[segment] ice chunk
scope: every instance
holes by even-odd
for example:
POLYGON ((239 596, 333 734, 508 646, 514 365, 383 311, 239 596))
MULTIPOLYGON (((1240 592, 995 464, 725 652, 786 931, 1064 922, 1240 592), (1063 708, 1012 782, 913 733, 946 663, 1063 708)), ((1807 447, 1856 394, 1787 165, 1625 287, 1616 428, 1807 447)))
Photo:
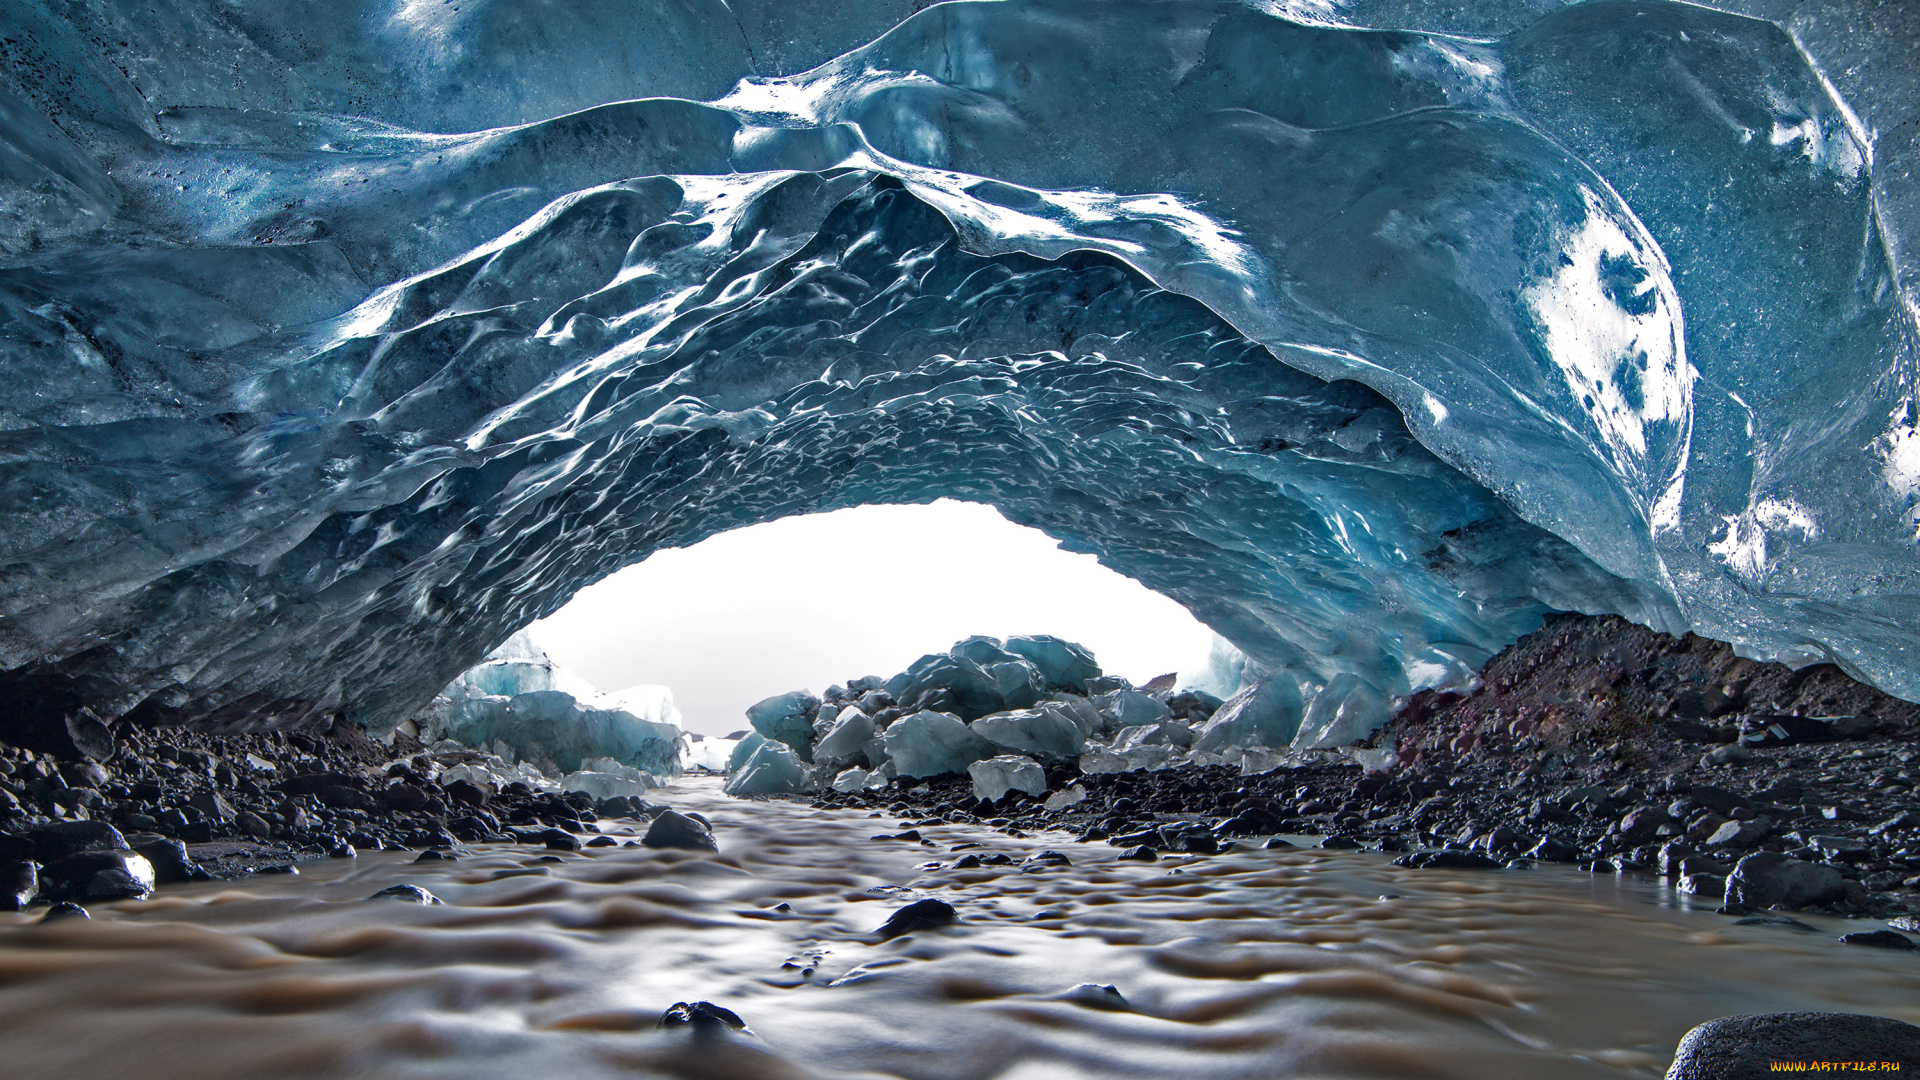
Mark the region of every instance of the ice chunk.
POLYGON ((1176 683, 1179 688, 1202 691, 1220 699, 1230 699, 1253 681, 1247 670, 1248 657, 1228 640, 1216 634, 1212 638, 1206 660, 1198 670, 1180 673, 1176 683))
POLYGON ((1378 690, 1351 673, 1342 673, 1329 682, 1308 707, 1297 734, 1291 744, 1294 749, 1317 749, 1338 747, 1366 737, 1383 725, 1388 719, 1387 704, 1378 690))
POLYGON ((754 729, 768 739, 781 742, 792 748, 802 761, 812 763, 812 748, 814 736, 813 721, 815 712, 821 705, 821 700, 804 691, 794 691, 765 699, 748 708, 746 715, 754 729))
POLYGON ((581 769, 561 778, 559 785, 562 790, 582 792, 601 800, 622 797, 642 798, 647 791, 660 786, 659 781, 647 773, 627 766, 611 758, 598 758, 584 762, 581 769))
POLYGON ((873 761, 882 751, 876 744, 875 727, 871 718, 858 708, 848 707, 838 712, 832 726, 813 748, 814 760, 822 765, 835 766, 857 761, 873 761))
POLYGON ((1290 746, 1301 725, 1304 706, 1298 687, 1290 676, 1281 673, 1243 689, 1221 705, 1200 729, 1193 745, 1195 751, 1216 753, 1229 746, 1246 747, 1256 746, 1283 747, 1290 746))
POLYGON ((958 717, 948 713, 920 711, 897 720, 887 728, 881 740, 897 776, 928 777, 961 772, 972 762, 993 756, 997 746, 973 732, 958 717))
POLYGON ((1091 701, 1081 695, 1052 695, 1038 707, 1067 719, 1079 729, 1083 737, 1091 737, 1102 731, 1106 723, 1105 719, 1091 701))
POLYGON ((1036 796, 1044 794, 1047 790, 1045 775, 1041 767, 1031 759, 1015 755, 1003 755, 976 761, 967 766, 967 772, 972 779, 974 796, 989 802, 999 801, 1009 790, 1017 790, 1036 796))
POLYGON ((1175 766, 1188 760, 1186 752, 1177 747, 1148 745, 1117 752, 1098 746, 1089 746, 1080 758, 1079 765, 1082 772, 1088 774, 1113 773, 1144 770, 1157 770, 1175 766))
POLYGON ((1072 807, 1084 801, 1089 797, 1085 788, 1076 784, 1050 795, 1044 802, 1045 809, 1049 811, 1058 811, 1072 807))
POLYGON ((1024 657, 1038 670, 1046 684, 1084 692, 1086 679, 1099 677, 1102 673, 1091 652, 1078 644, 1048 635, 1029 635, 1010 638, 1005 643, 1006 651, 1024 657))
POLYGON ((1050 759, 1064 760, 1079 756, 1085 744, 1084 735, 1078 726, 1063 714, 1064 710, 1042 708, 994 713, 975 721, 970 726, 972 731, 999 746, 1050 759))
POLYGON ((679 775, 683 731, 676 725, 644 720, 620 708, 596 708, 561 690, 538 690, 507 697, 476 695, 452 702, 444 714, 445 736, 473 748, 503 742, 520 759, 540 763, 558 772, 576 771, 587 758, 608 757, 663 778, 679 775))
POLYGON ((1174 722, 1163 722, 1151 724, 1135 725, 1122 728, 1112 741, 1112 749, 1117 752, 1123 752, 1140 746, 1155 745, 1185 748, 1193 744, 1194 734, 1190 727, 1174 722))
POLYGON ((758 732, 749 732, 735 744, 728 756, 725 769, 730 774, 739 770, 759 747, 768 740, 758 732))
POLYGON ((1099 711, 1113 727, 1122 727, 1163 723, 1171 719, 1172 713, 1164 703, 1147 694, 1132 690, 1122 689, 1098 695, 1092 699, 1099 711))
POLYGON ((741 740, 735 740, 709 737, 687 743, 682 756, 683 769, 702 768, 710 771, 723 773, 728 770, 730 758, 741 740))
POLYGON ((987 669, 993 664, 1018 658, 1015 654, 1002 647, 1001 639, 976 635, 956 643, 949 651, 950 656, 968 660, 987 669))
POLYGON ((784 744, 767 739, 753 750, 739 769, 733 772, 722 788, 728 795, 771 794, 792 794, 804 790, 806 783, 802 762, 794 751, 784 744))
POLYGON ((845 793, 857 792, 865 789, 870 775, 867 769, 854 767, 845 770, 838 774, 832 781, 831 788, 834 792, 845 793))
POLYGON ((984 670, 994 680, 999 706, 1004 709, 1024 709, 1038 701, 1043 691, 1041 676, 1034 666, 1017 657, 985 666, 984 670))

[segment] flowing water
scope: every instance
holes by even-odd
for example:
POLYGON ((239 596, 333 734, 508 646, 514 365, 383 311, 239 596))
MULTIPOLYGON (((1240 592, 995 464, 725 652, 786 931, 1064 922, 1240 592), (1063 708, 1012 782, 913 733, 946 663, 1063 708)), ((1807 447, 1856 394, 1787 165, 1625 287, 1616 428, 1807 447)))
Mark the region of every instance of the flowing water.
MULTIPOLYGON (((720 855, 618 847, 571 855, 486 845, 456 863, 414 864, 400 851, 306 864, 300 874, 166 889, 153 900, 99 906, 92 921, 34 925, 34 916, 0 914, 0 1075, 26 1078, 431 1077, 897 1077, 931 1080, 1090 1078, 1510 1078, 1659 1077, 1686 1028, 1722 1014, 1800 1009, 1872 1012, 1920 1023, 1920 959, 1836 943, 1837 934, 1864 926, 1809 917, 1821 932, 1736 925, 1646 882, 1554 868, 1489 873, 1400 870, 1376 852, 1255 850, 1147 864, 1117 861, 1118 850, 1053 834, 1016 839, 980 827, 923 827, 932 847, 868 837, 899 828, 898 818, 726 799, 713 781, 684 780, 663 801, 713 819, 720 855), (963 923, 879 943, 871 933, 895 907, 923 895, 953 902, 963 923), (1045 848, 1068 853, 1071 867, 922 870, 966 842, 1019 859, 1045 848), (751 1036, 655 1028, 667 1005, 706 999, 739 1013, 751 1036), (416 883, 444 898, 444 907, 363 898, 394 883, 416 883), (1112 985, 1120 1000, 1078 984, 1112 985)), ((606 832, 632 834, 633 822, 610 821, 606 832)))

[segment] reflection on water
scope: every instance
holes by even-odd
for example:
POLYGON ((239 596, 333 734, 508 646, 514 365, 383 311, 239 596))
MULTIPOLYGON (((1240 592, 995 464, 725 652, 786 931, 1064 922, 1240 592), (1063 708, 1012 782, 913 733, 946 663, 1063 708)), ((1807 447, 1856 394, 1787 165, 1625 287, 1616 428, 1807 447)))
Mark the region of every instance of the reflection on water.
POLYGON ((408 852, 310 864, 300 876, 167 889, 155 900, 101 907, 92 921, 33 926, 29 916, 0 916, 0 1072, 11 1078, 444 1077, 905 1077, 917 1080, 1352 1077, 1554 1078, 1660 1076, 1680 1035, 1698 1021, 1732 1013, 1809 1009, 1872 1012, 1920 1023, 1920 960, 1836 944, 1836 934, 1862 926, 1812 918, 1823 933, 1734 925, 1645 884, 1554 869, 1484 873, 1399 870, 1375 852, 1259 851, 1140 864, 1116 861, 1118 850, 1049 834, 1020 840, 970 826, 922 828, 933 847, 867 838, 897 828, 897 819, 725 799, 712 781, 686 781, 664 793, 668 802, 714 819, 720 855, 605 847, 540 863, 544 852, 493 846, 455 863, 411 864, 408 852), (964 922, 878 944, 870 933, 895 907, 923 895, 953 902, 964 922), (740 1013, 753 1036, 655 1030, 667 1005, 703 998, 740 1013), (918 869, 968 841, 1013 856, 1017 864, 953 871, 918 869), (440 908, 361 899, 393 883, 419 883, 447 901, 440 908), (1044 848, 1066 851, 1075 865, 1022 871, 1017 860, 1044 848), (1110 983, 1124 1000, 1082 988, 1110 983))

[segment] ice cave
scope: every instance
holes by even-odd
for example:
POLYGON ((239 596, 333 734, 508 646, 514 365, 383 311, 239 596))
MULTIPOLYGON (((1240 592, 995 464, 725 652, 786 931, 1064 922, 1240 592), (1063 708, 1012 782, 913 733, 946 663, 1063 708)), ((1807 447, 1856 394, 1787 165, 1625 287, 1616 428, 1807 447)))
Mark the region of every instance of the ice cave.
MULTIPOLYGON (((1080 917, 1066 880, 1099 841, 1103 874, 1220 873, 1218 904, 1273 904, 1275 880, 1399 900, 1393 883, 1543 865, 1670 881, 1658 895, 1778 922, 1880 918, 1866 980, 1894 997, 1920 988, 1892 941, 1920 928, 1919 823, 1909 748, 1920 723, 1920 9, 1902 0, 397 0, 0 0, 0 845, 2 909, 98 902, 90 931, 70 917, 46 941, 152 917, 241 875, 266 908, 309 887, 328 904, 375 881, 420 942, 538 876, 556 912, 500 963, 560 963, 580 932, 681 934, 666 951, 722 983, 698 932, 742 905, 803 922, 854 886, 902 902, 871 948, 976 932, 1028 899, 906 884, 922 875, 1032 874, 1036 926, 1080 917), (1218 634, 1235 661, 1232 686, 1132 685, 1047 631, 940 643, 916 664, 761 701, 726 746, 689 743, 665 690, 613 699, 554 666, 519 634, 588 586, 659 551, 798 514, 946 499, 983 503, 1175 601, 1218 634), (841 852, 872 811, 904 854, 850 856, 843 884, 764 833, 783 827, 841 852), (280 880, 234 843, 337 858, 280 880), (489 871, 513 842, 557 853, 489 871), (723 903, 706 873, 754 878, 723 903), (416 882, 386 853, 424 851, 416 882)), ((1919 1011, 1837 991, 1749 992, 1814 960, 1729 958, 1688 1008, 1635 997, 1665 976, 1463 991, 1477 1028, 1389 1024, 1408 1057, 1353 1041, 1354 1015, 1286 1005, 1284 1052, 1155 1042, 1115 1017, 1188 1024, 1186 979, 1280 979, 1317 987, 1288 942, 1224 958, 1239 930, 1175 939, 1145 884, 1101 940, 1159 950, 1132 991, 1125 962, 1057 946, 1082 985, 1043 988, 1045 964, 998 984, 955 954, 887 1021, 905 1032, 965 1005, 983 1045, 956 1056, 906 1034, 886 1053, 849 1011, 633 974, 551 1016, 436 952, 442 1000, 516 1002, 512 1029, 424 1025, 353 1052, 301 1041, 295 1070, 214 1020, 192 1021, 228 1055, 183 1075, 493 1075, 514 1060, 619 1075, 995 1077, 1411 1075, 1620 1076, 1735 1076, 1732 1052, 1920 1062, 1919 1011), (1117 1041, 1112 1052, 1018 1032, 1018 995, 1117 1041), (1582 993, 1639 1035, 1581 1027, 1582 993), (1509 999, 1555 1002, 1534 1019, 1479 1013, 1509 999)), ((859 912, 790 942, 783 978, 855 1001, 905 971, 829 959, 859 912)), ((114 1052, 62 1034, 80 1013, 51 1008, 45 1036, 0 1036, 40 1076, 99 1074, 114 1052)), ((302 959, 376 952, 311 911, 247 933, 302 959)), ((1636 949, 1680 940, 1636 923, 1636 949)), ((127 962, 179 976, 159 951, 127 962)))

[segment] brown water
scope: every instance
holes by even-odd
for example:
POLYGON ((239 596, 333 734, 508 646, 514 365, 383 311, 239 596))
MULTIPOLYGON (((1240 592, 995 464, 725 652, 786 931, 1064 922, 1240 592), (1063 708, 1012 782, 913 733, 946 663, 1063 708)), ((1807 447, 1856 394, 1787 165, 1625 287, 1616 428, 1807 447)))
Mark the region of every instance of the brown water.
POLYGON ((1837 933, 1881 925, 1812 919, 1822 933, 1745 926, 1683 906, 1652 884, 1554 869, 1489 873, 1399 870, 1377 853, 1301 850, 1118 863, 1115 849, 1053 834, 1021 839, 958 825, 921 830, 937 847, 867 840, 899 821, 788 803, 735 803, 711 781, 687 781, 663 793, 670 804, 711 817, 723 846, 719 856, 615 847, 538 865, 539 851, 485 846, 460 863, 411 865, 409 852, 307 864, 301 875, 166 889, 153 901, 100 906, 93 921, 34 926, 30 916, 0 916, 0 1077, 26 1078, 427 1077, 896 1077, 930 1080, 1093 1078, 1510 1078, 1659 1077, 1684 1030, 1715 1015, 1795 1009, 1872 1012, 1920 1023, 1920 959, 1836 943, 1837 933), (1024 874, 1017 866, 924 872, 917 867, 968 841, 1018 858, 1047 847, 1069 853, 1075 865, 1024 874), (668 1004, 703 998, 739 1012, 755 1034, 702 1038, 653 1026, 668 1004), (964 924, 876 944, 869 932, 904 901, 939 896, 959 908, 964 924), (445 899, 441 908, 362 899, 393 883, 417 883, 445 899), (1112 984, 1132 1009, 1101 1008, 1068 992, 1081 983, 1112 984))

